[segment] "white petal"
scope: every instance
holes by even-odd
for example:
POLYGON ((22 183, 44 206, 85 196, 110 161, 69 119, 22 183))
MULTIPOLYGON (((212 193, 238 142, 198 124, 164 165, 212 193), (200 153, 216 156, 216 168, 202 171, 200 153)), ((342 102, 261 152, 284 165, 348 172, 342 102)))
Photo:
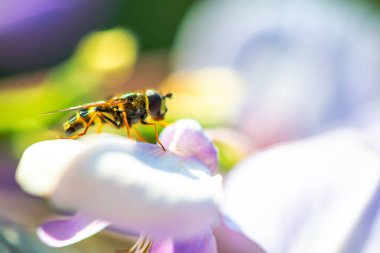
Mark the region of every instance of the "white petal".
POLYGON ((282 145, 263 152, 249 159, 240 165, 228 175, 226 180, 224 212, 246 235, 257 242, 268 252, 363 252, 355 249, 363 249, 367 239, 371 236, 371 224, 374 220, 379 218, 373 206, 378 205, 380 173, 380 154, 365 136, 351 130, 339 130, 315 138, 290 144, 282 145), (372 208, 371 212, 367 211, 372 208))
POLYGON ((179 237, 185 237, 194 235, 207 228, 215 221, 218 211, 218 206, 221 196, 221 179, 217 177, 212 177, 207 167, 200 162, 187 158, 182 158, 169 151, 164 151, 156 145, 126 141, 122 139, 109 138, 108 142, 105 138, 100 144, 93 143, 73 161, 68 171, 64 176, 57 190, 53 196, 53 201, 61 207, 75 209, 94 217, 112 222, 114 226, 129 230, 151 234, 179 237))
POLYGON ((62 175, 67 168, 73 157, 82 151, 84 147, 82 143, 72 140, 53 140, 49 141, 44 141, 35 144, 26 149, 22 156, 16 172, 16 180, 25 191, 36 196, 49 196, 56 187, 62 175))

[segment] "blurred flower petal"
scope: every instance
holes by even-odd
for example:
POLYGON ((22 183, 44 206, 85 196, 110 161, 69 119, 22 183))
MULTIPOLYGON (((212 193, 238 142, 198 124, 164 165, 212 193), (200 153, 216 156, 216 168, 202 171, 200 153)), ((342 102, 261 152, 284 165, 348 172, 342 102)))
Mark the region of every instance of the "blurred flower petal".
POLYGON ((231 69, 218 67, 211 67, 194 71, 179 71, 175 72, 166 78, 160 85, 160 90, 171 91, 174 95, 174 99, 166 101, 170 112, 167 116, 168 121, 172 121, 185 118, 189 118, 197 120, 204 126, 230 126, 235 124, 240 117, 240 111, 247 93, 247 88, 246 84, 239 74, 231 69))
POLYGON ((372 224, 379 224, 378 206, 380 195, 379 187, 380 173, 380 155, 367 136, 351 129, 342 129, 307 140, 275 147, 250 158, 241 164, 227 176, 225 187, 225 200, 223 208, 224 212, 248 237, 257 242, 268 252, 343 252, 363 252, 367 242, 376 237, 372 224))
POLYGON ((37 231, 37 234, 41 240, 48 245, 54 247, 61 247, 69 245, 75 243, 91 236, 97 233, 102 230, 110 224, 110 223, 94 219, 91 219, 87 217, 77 214, 78 215, 65 219, 54 220, 46 222, 39 227, 37 231))
POLYGON ((240 232, 236 231, 223 223, 214 229, 214 237, 215 235, 218 251, 218 253, 229 253, 233 252, 244 253, 265 253, 264 250, 253 241, 240 232))
POLYGON ((0 1, 0 35, 1 39, 0 50, 0 71, 15 72, 28 71, 57 64, 63 61, 73 50, 79 39, 85 34, 98 28, 103 27, 104 22, 112 15, 112 11, 117 5, 114 1, 90 0, 62 1, 34 0, 26 2, 22 0, 14 0, 10 1, 0 1), (24 44, 27 40, 28 44, 24 44))
POLYGON ((214 236, 210 230, 208 230, 207 233, 204 233, 196 237, 189 240, 181 241, 174 241, 171 239, 166 239, 154 241, 151 249, 148 253, 195 253, 193 252, 200 253, 215 253, 217 252, 215 240, 214 236))
MULTIPOLYGON (((246 103, 243 107, 228 100, 228 107, 238 109, 236 114, 241 117, 233 123, 251 136, 259 147, 312 134, 328 127, 337 119, 344 119, 362 103, 379 97, 378 81, 380 77, 379 66, 380 59, 379 28, 379 19, 365 11, 344 1, 255 1, 237 0, 233 1, 200 1, 193 5, 183 23, 176 41, 174 59, 176 70, 196 70, 218 66, 230 68, 241 76, 250 85, 242 101, 246 103)), ((220 101, 224 101, 227 96, 221 96, 220 101)))
POLYGON ((49 196, 56 187, 60 178, 67 168, 72 158, 82 151, 84 149, 84 145, 80 142, 71 140, 52 140, 50 141, 44 141, 35 144, 26 149, 21 159, 16 172, 16 179, 25 192, 39 196, 49 196))
POLYGON ((207 165, 211 172, 214 173, 218 167, 217 154, 216 149, 211 140, 204 132, 200 124, 193 120, 180 120, 165 128, 162 132, 160 136, 162 142, 164 146, 168 147, 169 150, 181 156, 186 157, 195 157, 202 161, 206 165, 207 165))
POLYGON ((157 240, 153 241, 152 246, 149 252, 150 253, 173 253, 174 251, 174 243, 172 239, 170 238, 164 238, 166 239, 157 240))
POLYGON ((63 208, 78 210, 87 215, 109 221, 117 228, 154 235, 184 237, 195 235, 210 227, 217 217, 218 207, 222 193, 221 178, 217 176, 212 177, 207 167, 196 159, 181 157, 169 151, 163 151, 159 146, 145 143, 134 142, 122 137, 110 137, 110 135, 98 135, 96 139, 87 142, 86 149, 72 160, 58 187, 52 197, 53 202, 63 208))
POLYGON ((209 136, 216 147, 218 152, 219 172, 226 173, 235 166, 237 162, 241 161, 241 160, 254 152, 255 148, 255 145, 252 139, 246 134, 240 131, 234 129, 228 128, 214 128, 210 129, 206 129, 205 132, 209 136))
POLYGON ((195 252, 200 253, 215 253, 217 252, 216 247, 215 238, 213 234, 212 234, 210 230, 208 233, 204 234, 200 237, 193 239, 189 241, 177 242, 175 242, 174 247, 174 253, 191 253, 195 252))

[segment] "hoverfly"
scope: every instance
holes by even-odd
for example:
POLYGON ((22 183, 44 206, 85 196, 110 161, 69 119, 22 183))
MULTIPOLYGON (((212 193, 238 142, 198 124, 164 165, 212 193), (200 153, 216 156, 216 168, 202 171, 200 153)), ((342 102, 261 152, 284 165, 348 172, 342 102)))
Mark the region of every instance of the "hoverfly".
MULTIPOLYGON (((129 138, 133 138, 131 133, 133 125, 139 122, 142 124, 154 126, 157 143, 165 150, 165 149, 158 137, 158 132, 156 122, 163 120, 167 111, 165 99, 173 97, 171 92, 163 95, 156 91, 148 88, 144 93, 126 93, 120 96, 116 96, 106 101, 99 101, 55 111, 48 112, 44 114, 69 111, 78 111, 73 115, 63 124, 64 131, 69 135, 68 139, 75 139, 86 134, 90 126, 97 125, 97 132, 100 132, 103 124, 106 123, 110 124, 118 128, 125 127, 129 138), (147 122, 146 120, 149 115, 154 122, 147 122), (79 133, 75 133, 82 129, 84 130, 79 133)), ((138 138, 142 138, 136 129, 135 132, 138 138)))

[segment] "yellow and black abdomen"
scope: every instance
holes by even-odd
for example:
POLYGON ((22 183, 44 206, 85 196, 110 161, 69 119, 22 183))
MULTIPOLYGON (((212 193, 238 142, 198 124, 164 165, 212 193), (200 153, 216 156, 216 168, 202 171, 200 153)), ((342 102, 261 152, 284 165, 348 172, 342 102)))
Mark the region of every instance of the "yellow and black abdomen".
MULTIPOLYGON (((63 125, 64 131, 68 134, 70 135, 81 129, 86 127, 92 117, 96 112, 97 111, 97 107, 91 107, 89 108, 85 108, 78 110, 76 114, 72 115, 63 125)), ((96 122, 94 121, 91 123, 93 124, 96 122)))

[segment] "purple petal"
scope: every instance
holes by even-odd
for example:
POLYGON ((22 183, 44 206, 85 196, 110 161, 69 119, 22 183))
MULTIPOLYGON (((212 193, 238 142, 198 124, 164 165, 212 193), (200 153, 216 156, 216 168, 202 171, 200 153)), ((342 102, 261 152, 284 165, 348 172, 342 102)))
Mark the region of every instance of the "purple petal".
POLYGON ((236 231, 223 223, 214 230, 214 236, 216 237, 216 241, 218 250, 218 253, 229 253, 233 252, 246 253, 266 253, 263 249, 253 241, 247 237, 243 233, 236 231))
POLYGON ((74 216, 66 219, 60 219, 56 220, 48 221, 42 224, 37 230, 38 237, 45 243, 50 246, 55 247, 61 247, 69 245, 78 242, 95 234, 102 230, 110 224, 103 221, 89 218, 78 214, 74 216))
POLYGON ((217 157, 217 153, 216 149, 211 140, 203 131, 201 126, 196 121, 190 120, 180 120, 170 125, 163 130, 160 136, 161 141, 165 147, 181 156, 191 157, 195 157, 197 158, 207 165, 211 172, 214 173, 218 166, 217 157))
POLYGON ((191 253, 195 252, 200 253, 216 253, 217 251, 216 247, 215 238, 211 232, 202 236, 189 241, 175 242, 174 247, 174 253, 191 253))
POLYGON ((174 253, 174 244, 173 239, 169 238, 165 238, 167 239, 162 239, 153 241, 153 243, 149 253, 174 253))
POLYGON ((95 217, 112 222, 113 226, 119 229, 135 232, 142 232, 146 234, 173 237, 184 237, 193 236, 213 224, 218 217, 219 207, 222 193, 221 178, 217 176, 211 176, 207 166, 195 159, 181 157, 169 151, 164 151, 157 145, 130 141, 122 137, 111 137, 107 135, 101 135, 87 142, 87 149, 72 160, 56 191, 51 198, 56 205, 66 209, 70 208, 85 213, 91 217, 95 217))
POLYGON ((217 253, 216 244, 215 239, 210 230, 208 232, 196 237, 189 240, 183 241, 174 241, 171 239, 166 239, 154 241, 151 249, 149 253, 195 253, 193 252, 200 253, 217 253))
POLYGON ((352 130, 340 129, 324 135, 307 140, 275 147, 250 158, 235 168, 227 177, 225 181, 225 200, 223 208, 224 214, 238 226, 244 234, 259 244, 268 252, 338 252, 349 248, 351 238, 360 239, 359 249, 351 252, 361 252, 370 238, 374 238, 371 224, 375 224, 379 219, 378 215, 373 215, 374 209, 369 213, 367 209, 379 204, 380 154, 368 137, 352 130))

